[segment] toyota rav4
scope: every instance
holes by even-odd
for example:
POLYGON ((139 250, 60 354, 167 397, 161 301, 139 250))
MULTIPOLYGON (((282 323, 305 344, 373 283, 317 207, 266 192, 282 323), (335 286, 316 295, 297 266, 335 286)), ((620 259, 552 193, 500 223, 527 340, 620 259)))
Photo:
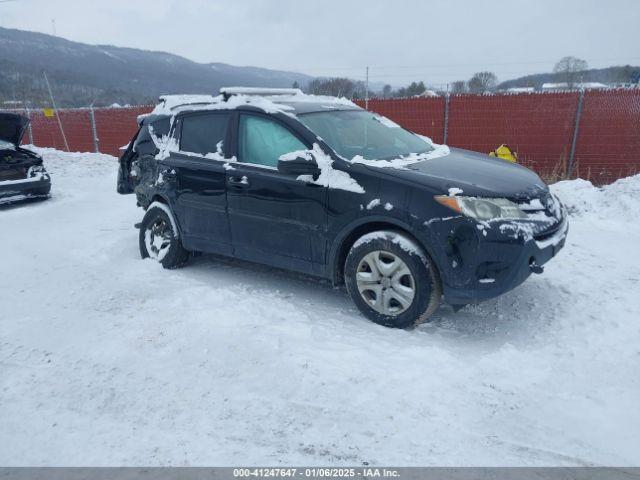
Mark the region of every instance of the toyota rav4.
POLYGON ((147 211, 139 225, 139 246, 142 257, 154 258, 167 268, 181 267, 193 252, 210 252, 306 273, 343 284, 359 309, 373 321, 386 326, 407 327, 426 320, 443 300, 456 308, 498 296, 521 284, 532 273, 541 273, 545 263, 563 247, 568 228, 565 210, 538 175, 527 168, 482 154, 438 145, 344 99, 307 95, 292 89, 253 89, 239 87, 222 89, 219 96, 165 96, 151 114, 139 118, 140 129, 119 161, 118 192, 136 193, 138 204, 147 211))

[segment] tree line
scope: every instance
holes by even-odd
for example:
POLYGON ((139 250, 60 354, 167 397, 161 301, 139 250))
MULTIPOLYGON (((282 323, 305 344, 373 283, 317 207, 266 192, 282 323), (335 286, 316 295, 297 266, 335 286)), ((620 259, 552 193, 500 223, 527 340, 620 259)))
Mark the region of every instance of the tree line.
MULTIPOLYGON (((414 81, 405 87, 395 88, 388 84, 380 90, 370 90, 368 94, 370 98, 407 98, 419 96, 429 96, 433 94, 441 95, 446 93, 457 94, 471 93, 476 94, 492 93, 498 89, 498 77, 494 72, 488 71, 475 72, 468 80, 458 80, 448 84, 446 88, 429 89, 423 81, 414 81)), ((305 93, 343 97, 354 99, 363 99, 367 95, 365 82, 342 77, 335 78, 316 78, 301 88, 305 93)), ((555 64, 553 71, 557 80, 566 84, 568 89, 574 89, 581 81, 582 73, 588 69, 587 61, 569 56, 563 58, 555 64)), ((300 88, 297 82, 292 85, 296 88, 300 88)))

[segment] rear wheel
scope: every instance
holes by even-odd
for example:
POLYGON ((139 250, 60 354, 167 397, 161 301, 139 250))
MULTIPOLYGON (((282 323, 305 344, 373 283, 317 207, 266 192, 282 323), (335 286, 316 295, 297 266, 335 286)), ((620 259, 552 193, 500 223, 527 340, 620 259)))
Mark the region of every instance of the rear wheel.
POLYGON ((151 258, 161 263, 164 268, 171 269, 178 268, 184 265, 189 256, 189 252, 183 248, 175 224, 170 215, 168 208, 152 204, 147 211, 140 225, 139 236, 139 247, 142 258, 151 258))
POLYGON ((398 232, 390 231, 377 231, 365 235, 355 242, 348 255, 345 265, 345 281, 349 294, 362 313, 374 322, 389 327, 406 328, 423 322, 436 310, 440 302, 441 289, 439 277, 436 267, 426 253, 411 238, 398 232))

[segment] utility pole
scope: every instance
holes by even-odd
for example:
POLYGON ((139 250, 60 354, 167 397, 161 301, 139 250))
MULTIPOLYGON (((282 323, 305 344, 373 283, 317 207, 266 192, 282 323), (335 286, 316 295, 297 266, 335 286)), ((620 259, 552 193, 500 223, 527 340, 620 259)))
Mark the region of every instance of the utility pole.
POLYGON ((53 36, 57 36, 56 27, 55 19, 53 19, 51 20, 52 26, 53 36))
POLYGON ((369 96, 369 66, 367 66, 366 69, 366 73, 365 92, 365 110, 368 110, 369 96))
POLYGON ((44 77, 50 97, 56 118, 64 141, 65 147, 68 153, 70 151, 69 146, 67 140, 57 108, 55 102, 46 72, 43 72, 44 77))

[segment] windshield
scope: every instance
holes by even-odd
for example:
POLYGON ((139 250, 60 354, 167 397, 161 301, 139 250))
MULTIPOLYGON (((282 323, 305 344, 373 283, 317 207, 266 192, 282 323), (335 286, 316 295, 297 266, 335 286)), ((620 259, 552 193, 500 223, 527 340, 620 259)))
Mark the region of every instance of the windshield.
POLYGON ((367 111, 359 110, 348 110, 346 111, 336 111, 316 112, 298 115, 298 119, 315 134, 320 137, 338 154, 347 159, 353 159, 356 155, 368 160, 386 160, 408 155, 412 153, 419 154, 434 150, 427 142, 418 136, 402 128, 388 119, 367 111))

